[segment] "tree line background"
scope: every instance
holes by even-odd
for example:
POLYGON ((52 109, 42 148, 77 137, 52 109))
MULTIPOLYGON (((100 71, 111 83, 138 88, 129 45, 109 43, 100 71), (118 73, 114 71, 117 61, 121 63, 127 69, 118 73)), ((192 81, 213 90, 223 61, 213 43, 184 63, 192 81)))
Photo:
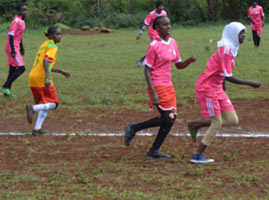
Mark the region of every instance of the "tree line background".
MULTIPOLYGON (((20 3, 26 3, 28 7, 27 27, 35 28, 51 25, 58 23, 65 24, 73 28, 77 28, 83 25, 98 26, 104 26, 114 28, 121 28, 141 26, 146 15, 155 8, 155 4, 156 0, 0 0, 0 24, 9 23, 16 13, 16 6, 20 3)), ((203 23, 213 22, 234 21, 232 20, 246 21, 248 9, 251 4, 252 0, 163 0, 167 12, 173 24, 196 25, 203 23)), ((265 15, 269 14, 269 0, 260 0, 259 3, 264 9, 265 15)))

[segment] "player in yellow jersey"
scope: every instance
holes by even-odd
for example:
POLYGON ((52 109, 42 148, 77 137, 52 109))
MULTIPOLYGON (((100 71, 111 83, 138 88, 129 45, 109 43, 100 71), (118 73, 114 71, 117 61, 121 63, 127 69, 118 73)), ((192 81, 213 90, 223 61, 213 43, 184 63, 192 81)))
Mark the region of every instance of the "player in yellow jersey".
POLYGON ((64 70, 58 69, 53 67, 56 61, 56 59, 58 48, 56 44, 61 41, 62 33, 60 28, 54 27, 50 27, 45 34, 48 38, 40 47, 38 51, 31 71, 29 77, 29 85, 33 95, 34 99, 35 105, 26 105, 27 118, 29 123, 32 123, 34 114, 35 112, 39 111, 35 126, 32 132, 32 135, 36 135, 43 134, 44 132, 41 127, 47 115, 49 110, 53 110, 57 108, 59 103, 55 87, 52 79, 51 72, 59 73, 63 75, 67 78, 70 77, 70 73, 64 70))

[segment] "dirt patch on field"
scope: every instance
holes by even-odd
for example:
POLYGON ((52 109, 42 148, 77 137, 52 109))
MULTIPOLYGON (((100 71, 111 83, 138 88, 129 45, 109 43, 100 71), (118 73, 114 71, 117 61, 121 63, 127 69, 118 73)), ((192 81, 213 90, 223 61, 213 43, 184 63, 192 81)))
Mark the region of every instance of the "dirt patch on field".
POLYGON ((69 30, 65 30, 64 33, 66 34, 81 35, 94 35, 101 34, 103 33, 93 30, 93 31, 91 30, 85 31, 78 29, 67 29, 69 30))
MULTIPOLYGON (((147 102, 145 102, 145 112, 141 111, 124 109, 115 111, 116 110, 102 109, 92 109, 84 110, 82 115, 81 113, 78 118, 76 113, 71 113, 67 110, 60 108, 55 111, 50 112, 42 127, 50 132, 56 132, 60 133, 65 132, 78 132, 82 131, 87 132, 123 132, 125 127, 129 123, 137 123, 160 115, 157 111, 147 111, 146 106, 147 102)), ((269 132, 269 100, 265 99, 245 100, 234 100, 233 103, 237 112, 240 122, 239 126, 230 128, 222 128, 223 132, 250 132, 254 131, 259 132, 269 132)), ((193 102, 189 102, 190 107, 178 107, 178 116, 171 132, 187 132, 186 123, 193 120, 202 120, 203 118, 198 104, 193 102)), ((26 118, 11 119, 2 117, 0 120, 1 128, 1 132, 31 132, 33 125, 27 123, 26 118)), ((158 129, 150 129, 144 131, 152 132, 156 132, 158 129)))
POLYGON ((110 29, 102 27, 98 27, 90 30, 72 29, 68 29, 64 31, 65 34, 80 35, 92 35, 105 34, 114 32, 111 30, 113 29, 110 29))
MULTIPOLYGON (((253 199, 258 197, 265 198, 269 193, 268 158, 269 138, 216 138, 213 145, 207 150, 206 155, 215 159, 215 163, 211 165, 199 166, 190 164, 189 160, 192 153, 197 147, 189 137, 180 137, 168 136, 160 150, 174 156, 174 159, 166 160, 147 159, 146 153, 154 141, 154 137, 142 137, 136 136, 128 148, 123 145, 123 137, 105 137, 67 136, 62 137, 44 136, 0 136, 0 199, 32 198, 57 199, 61 198, 72 199, 136 199, 148 199, 137 195, 152 195, 152 199, 158 199, 161 195, 165 199, 208 199, 224 197, 231 199, 253 199)), ((123 132, 127 123, 138 122, 154 117, 159 114, 155 111, 120 110, 116 111, 96 109, 86 110, 78 117, 64 109, 60 108, 54 112, 51 112, 43 127, 51 133, 56 132, 123 132)), ((230 129, 223 129, 223 131, 236 132, 243 132, 254 131, 269 132, 269 101, 264 99, 238 100, 233 101, 240 120, 240 126, 230 129)), ((177 120, 171 132, 187 132, 186 121, 202 119, 198 103, 190 103, 190 107, 179 108, 177 120)), ((27 123, 26 118, 10 119, 2 117, 0 121, 1 132, 30 132, 34 126, 27 123)), ((151 129, 146 131, 156 132, 158 129, 151 129)))

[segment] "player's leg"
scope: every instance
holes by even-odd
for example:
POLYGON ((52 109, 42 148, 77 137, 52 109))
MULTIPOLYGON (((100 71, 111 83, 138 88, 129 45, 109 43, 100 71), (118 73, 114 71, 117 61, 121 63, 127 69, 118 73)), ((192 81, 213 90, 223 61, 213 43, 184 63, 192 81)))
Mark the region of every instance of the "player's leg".
POLYGON ((232 110, 228 111, 222 111, 221 115, 222 117, 222 126, 225 127, 234 126, 238 125, 239 121, 238 117, 235 111, 236 110, 232 110))
POLYGON ((256 46, 257 48, 257 33, 254 29, 252 32, 252 36, 255 48, 256 46))
POLYGON ((32 135, 35 136, 40 134, 44 134, 46 132, 42 129, 42 125, 46 118, 48 114, 49 110, 40 110, 38 114, 38 115, 35 126, 32 132, 32 135))
POLYGON ((161 125, 156 138, 151 148, 148 152, 147 155, 148 157, 157 158, 171 158, 171 156, 163 153, 159 151, 159 150, 165 139, 169 133, 173 125, 176 118, 176 115, 172 112, 174 111, 164 111, 160 109, 159 110, 161 114, 161 125))
POLYGON ((209 127, 205 133, 201 142, 196 151, 197 152, 193 154, 190 161, 193 163, 207 163, 214 162, 214 160, 212 159, 206 158, 208 157, 203 156, 203 152, 205 151, 208 146, 210 146, 214 139, 216 134, 219 132, 222 126, 222 121, 221 114, 216 115, 218 116, 211 117, 211 123, 209 127))
POLYGON ((154 127, 161 126, 161 117, 156 117, 149 120, 145 121, 144 121, 140 123, 134 124, 128 124, 125 130, 124 141, 126 146, 129 146, 131 141, 137 132, 141 130, 154 127))
POLYGON ((3 93, 7 96, 14 97, 16 96, 11 94, 10 90, 14 81, 20 76, 24 73, 25 69, 25 67, 24 66, 16 67, 10 66, 9 71, 9 73, 6 81, 2 87, 3 89, 3 93))

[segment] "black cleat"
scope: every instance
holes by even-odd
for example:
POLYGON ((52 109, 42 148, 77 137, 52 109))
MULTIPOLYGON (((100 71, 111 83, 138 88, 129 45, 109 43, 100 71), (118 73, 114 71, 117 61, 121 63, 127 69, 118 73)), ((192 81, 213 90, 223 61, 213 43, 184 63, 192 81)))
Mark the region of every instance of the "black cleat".
POLYGON ((32 135, 35 136, 47 134, 48 132, 42 129, 36 130, 35 129, 32 131, 32 135))
POLYGON ((173 157, 169 155, 161 152, 157 150, 153 150, 151 148, 149 152, 147 152, 147 157, 156 158, 171 158, 173 157))
POLYGON ((125 130, 124 141, 124 142, 126 146, 130 146, 130 143, 134 136, 135 136, 135 132, 132 128, 133 124, 128 124, 125 130))

